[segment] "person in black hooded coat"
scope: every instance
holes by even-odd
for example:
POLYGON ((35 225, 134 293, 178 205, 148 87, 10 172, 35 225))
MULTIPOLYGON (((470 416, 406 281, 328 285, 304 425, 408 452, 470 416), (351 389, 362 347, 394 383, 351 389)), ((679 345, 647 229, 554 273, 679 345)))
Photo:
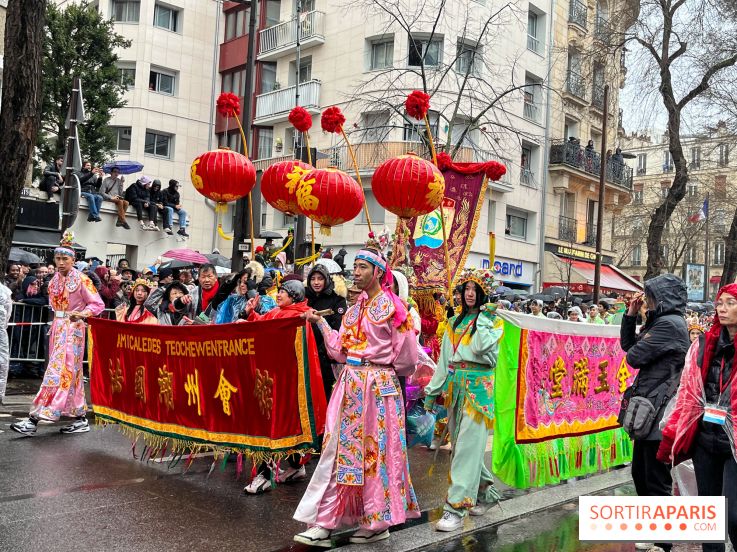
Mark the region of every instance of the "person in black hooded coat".
MULTIPOLYGON (((339 330, 341 325, 343 316, 347 309, 346 299, 336 293, 333 280, 326 266, 321 264, 316 264, 308 274, 306 292, 308 306, 318 311, 332 310, 333 314, 323 317, 332 329, 339 330)), ((333 361, 327 353, 322 334, 317 325, 313 323, 313 332, 317 346, 326 398, 329 400, 333 386, 336 380, 332 368, 333 361)))
MULTIPOLYGON (((683 280, 672 274, 663 274, 645 282, 644 298, 637 295, 630 303, 628 311, 623 317, 620 332, 621 347, 627 353, 626 360, 631 367, 640 370, 633 384, 632 396, 648 397, 658 410, 655 422, 649 434, 643 439, 634 439, 632 465, 632 476, 638 496, 670 496, 672 492, 672 480, 669 466, 658 461, 656 455, 663 437, 659 425, 669 398, 674 395, 684 366, 686 354, 690 345, 687 324, 684 317, 687 299, 687 290, 683 280), (637 316, 644 299, 648 303, 647 321, 636 335, 637 316)), ((666 551, 671 549, 671 543, 655 543, 666 551)))

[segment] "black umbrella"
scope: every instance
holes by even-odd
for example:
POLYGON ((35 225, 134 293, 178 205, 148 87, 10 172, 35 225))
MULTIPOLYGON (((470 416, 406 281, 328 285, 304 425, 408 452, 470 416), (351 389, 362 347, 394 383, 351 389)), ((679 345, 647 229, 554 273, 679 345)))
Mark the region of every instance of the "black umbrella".
POLYGON ((548 302, 552 302, 556 299, 551 295, 550 295, 542 293, 538 293, 538 294, 529 295, 528 298, 530 300, 540 300, 547 303, 548 302))
POLYGON ((553 286, 545 289, 544 293, 555 297, 559 296, 564 297, 567 295, 567 291, 565 288, 557 286, 553 286))
POLYGON ((229 268, 231 267, 231 259, 228 258, 218 253, 213 253, 203 255, 214 265, 229 268))
POLYGON ((272 231, 262 231, 259 236, 260 239, 283 239, 282 235, 276 232, 272 231))
POLYGON ((172 260, 167 262, 160 265, 158 270, 165 268, 177 269, 186 268, 192 268, 194 265, 194 263, 187 261, 176 260, 172 260))
POLYGON ((8 260, 25 264, 29 265, 32 264, 39 264, 42 262, 41 258, 36 255, 21 248, 13 247, 10 251, 8 260))

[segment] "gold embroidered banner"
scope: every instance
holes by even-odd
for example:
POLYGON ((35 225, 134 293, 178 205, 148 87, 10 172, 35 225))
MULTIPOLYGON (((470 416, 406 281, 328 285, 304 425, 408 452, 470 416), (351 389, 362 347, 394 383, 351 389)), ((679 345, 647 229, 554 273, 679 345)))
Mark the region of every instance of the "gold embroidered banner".
POLYGON ((251 456, 281 456, 294 451, 314 448, 324 423, 326 405, 312 329, 300 319, 280 319, 243 324, 183 326, 147 326, 95 319, 91 323, 91 355, 90 384, 95 415, 104 421, 117 423, 157 438, 156 442, 183 450, 205 448, 243 452, 251 456))

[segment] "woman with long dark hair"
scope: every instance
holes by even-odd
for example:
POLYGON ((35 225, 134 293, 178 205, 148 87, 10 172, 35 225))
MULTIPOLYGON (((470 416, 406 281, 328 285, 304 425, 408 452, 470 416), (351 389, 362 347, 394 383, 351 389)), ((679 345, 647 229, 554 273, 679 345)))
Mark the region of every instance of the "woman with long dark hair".
POLYGON ((488 435, 493 426, 494 416, 493 400, 494 374, 502 332, 501 321, 495 316, 495 305, 483 305, 492 293, 494 282, 491 271, 466 269, 461 275, 462 303, 460 314, 450 319, 448 328, 443 337, 440 354, 434 376, 426 388, 425 409, 434 411, 436 398, 443 392, 447 393, 445 403, 449 417, 448 425, 452 450, 449 487, 443 516, 436 526, 438 531, 452 531, 460 529, 466 515, 482 515, 501 497, 493 484, 493 477, 484 460, 488 435))
POLYGON ((139 279, 134 282, 132 291, 130 295, 130 303, 126 309, 126 304, 121 304, 115 311, 116 319, 121 322, 144 324, 158 325, 158 319, 145 307, 145 303, 150 294, 152 285, 150 281, 143 279, 139 279))

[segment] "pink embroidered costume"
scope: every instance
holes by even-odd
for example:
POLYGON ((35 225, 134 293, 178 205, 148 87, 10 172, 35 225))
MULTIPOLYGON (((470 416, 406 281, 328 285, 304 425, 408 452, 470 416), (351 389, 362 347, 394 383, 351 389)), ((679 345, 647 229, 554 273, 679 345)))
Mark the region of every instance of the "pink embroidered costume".
POLYGON ((66 277, 57 272, 49 284, 49 300, 55 314, 51 328, 49 340, 49 361, 40 390, 33 402, 30 414, 32 418, 56 421, 62 416, 78 417, 86 415, 87 408, 83 384, 82 364, 84 355, 86 327, 84 320, 72 322, 66 314, 68 312, 86 312, 92 315, 99 315, 104 309, 104 304, 91 280, 73 267, 66 277))
MULTIPOLYGON (((294 515, 295 519, 329 531, 343 525, 359 525, 362 530, 378 532, 421 515, 410 478, 405 433, 405 416, 403 400, 397 375, 410 375, 417 362, 417 344, 412 321, 398 297, 391 292, 391 274, 383 263, 375 265, 385 271, 382 289, 371 299, 364 290, 345 315, 339 331, 332 330, 323 319, 319 324, 328 354, 337 362, 345 365, 334 388, 328 407, 322 454, 309 486, 294 515)), ((361 259, 362 249, 355 259, 361 259)))

